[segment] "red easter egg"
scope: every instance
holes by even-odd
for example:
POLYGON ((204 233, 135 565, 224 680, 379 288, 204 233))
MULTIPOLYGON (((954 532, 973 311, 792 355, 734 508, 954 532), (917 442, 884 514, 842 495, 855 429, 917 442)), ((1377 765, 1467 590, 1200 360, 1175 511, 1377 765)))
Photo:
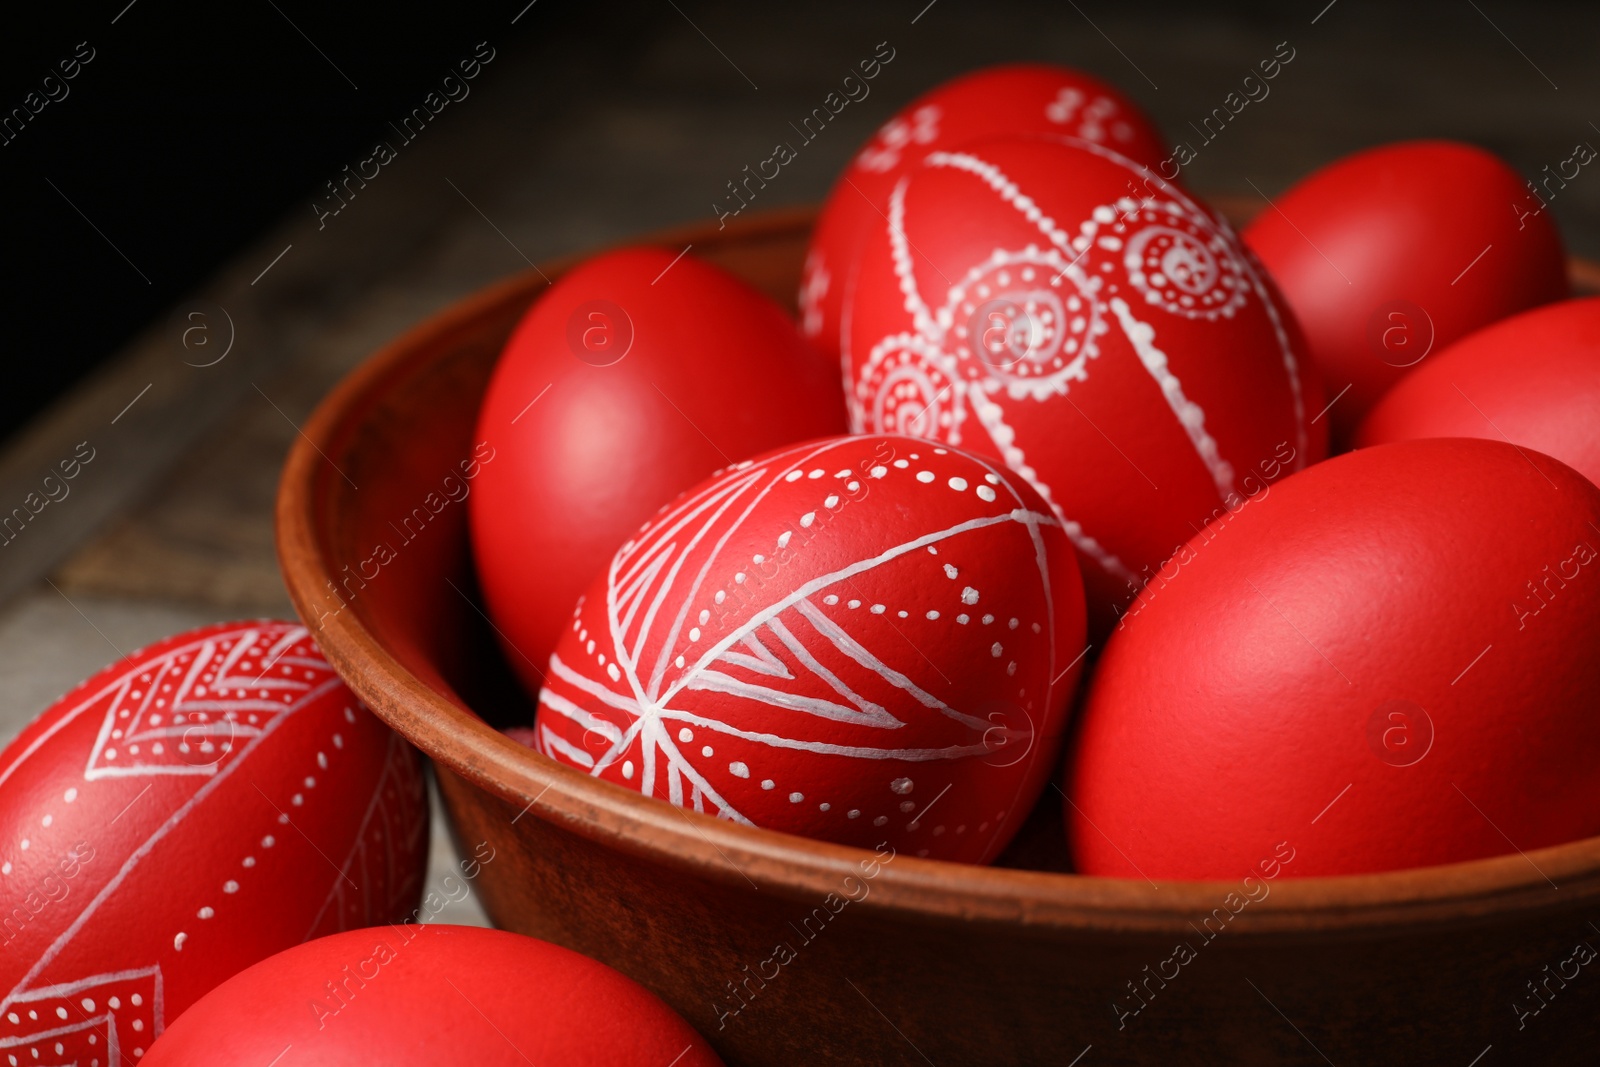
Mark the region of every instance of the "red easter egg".
POLYGON ((1161 134, 1138 106, 1116 89, 1082 71, 1048 64, 1019 63, 988 67, 957 77, 920 96, 895 114, 855 156, 835 185, 819 215, 805 263, 799 300, 803 330, 826 356, 848 358, 850 340, 847 320, 841 315, 863 237, 882 225, 895 184, 930 152, 955 147, 975 139, 1009 135, 1064 135, 1102 144, 1168 178, 1176 178, 1179 168, 1162 146, 1161 134))
POLYGON ((537 751, 610 782, 726 819, 830 841, 971 862, 992 860, 1024 820, 1054 767, 1084 645, 1084 606, 1076 562, 1057 521, 1027 484, 980 458, 902 436, 826 438, 729 467, 665 508, 623 545, 580 601, 550 663, 535 722, 537 751))
POLYGON ((1494 155, 1473 146, 1447 141, 1417 141, 1386 145, 1349 155, 1309 175, 1262 211, 1242 235, 1269 271, 1295 313, 1333 405, 1329 410, 1336 440, 1345 440, 1380 397, 1430 353, 1493 321, 1569 294, 1562 244, 1553 220, 1514 170, 1494 155))
POLYGON ((840 384, 775 303, 722 270, 688 255, 640 247, 597 256, 566 275, 534 303, 510 340, 489 384, 478 421, 477 439, 493 446, 496 458, 482 467, 468 505, 472 543, 484 597, 512 664, 530 691, 543 683, 539 671, 554 646, 573 603, 616 546, 661 505, 728 462, 795 441, 844 430, 840 384))
POLYGON ((359 704, 300 625, 266 621, 211 626, 170 638, 103 669, 41 714, 0 755, 0 896, 6 945, 0 957, 0 1047, 21 1062, 111 1067, 137 1061, 169 1022, 217 984, 273 953, 322 934, 403 918, 417 906, 428 850, 427 795, 417 752, 359 704))
POLYGON ((1593 713, 1600 696, 1600 490, 1559 461, 1499 442, 1436 438, 1378 446, 1337 457, 1287 479, 1192 540, 1146 589, 1103 651, 1068 762, 1067 833, 1076 867, 1084 873, 1164 880, 1351 874, 1447 863, 1548 846, 1600 833, 1600 718, 1593 713))
POLYGON ((507 932, 460 926, 407 924, 353 930, 308 942, 268 958, 219 986, 182 1016, 154 1046, 145 1062, 152 1067, 271 1064, 335 1067, 371 1063, 394 1067, 472 1064, 476 1067, 720 1067, 721 1062, 702 1037, 651 992, 605 965, 554 944, 507 932))
POLYGON ((1472 333, 1418 367, 1383 398, 1361 426, 1356 442, 1361 446, 1426 437, 1479 437, 1512 442, 1559 459, 1592 481, 1600 484, 1600 297, 1560 302, 1525 312, 1472 333))
POLYGON ((1041 490, 1080 552, 1091 611, 1102 630, 1153 571, 1204 524, 1278 476, 1321 458, 1325 450, 1319 388, 1300 358, 1298 336, 1267 281, 1223 221, 1176 186, 1139 172, 1133 163, 1091 142, 1017 138, 929 154, 920 168, 902 178, 862 254, 859 281, 851 298, 853 379, 852 419, 868 433, 905 432, 1000 458, 1041 490), (1126 194, 1133 179, 1140 181, 1137 201, 1126 194))

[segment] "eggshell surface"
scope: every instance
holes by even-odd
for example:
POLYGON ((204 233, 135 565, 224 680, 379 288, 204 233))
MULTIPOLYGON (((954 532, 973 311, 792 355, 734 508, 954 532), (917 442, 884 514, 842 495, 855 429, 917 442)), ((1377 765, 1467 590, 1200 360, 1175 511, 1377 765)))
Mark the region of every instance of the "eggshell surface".
POLYGON ((1191 542, 1147 589, 1106 648, 1081 714, 1081 730, 1068 760, 1067 832, 1076 867, 1083 873, 1161 879, 1239 879, 1276 855, 1293 854, 1290 876, 1350 874, 1441 864, 1545 847, 1600 833, 1600 719, 1592 713, 1600 694, 1600 490, 1571 469, 1539 453, 1481 439, 1432 439, 1363 448, 1293 476, 1191 542))
POLYGON ((1304 364, 1297 332, 1267 280, 1223 221, 1188 194, 1101 146, 1081 141, 1005 138, 929 154, 919 168, 903 177, 862 255, 860 276, 852 298, 852 419, 858 428, 871 433, 909 433, 1000 459, 1044 494, 1081 556, 1090 605, 1102 631, 1156 569, 1201 526, 1274 479, 1320 458, 1326 450, 1319 386, 1304 364))
POLYGON ((483 594, 511 664, 532 692, 575 599, 620 542, 661 505, 728 462, 798 440, 843 431, 844 411, 837 375, 809 347, 777 304, 719 268, 674 251, 635 247, 598 256, 559 279, 532 307, 507 345, 488 388, 479 418, 477 438, 495 448, 495 462, 483 465, 468 505, 472 544, 483 594))
POLYGON ((881 224, 895 183, 929 153, 976 139, 1015 134, 1066 135, 1104 145, 1171 178, 1178 170, 1162 148, 1160 133, 1138 105, 1112 86, 1081 71, 1055 65, 1022 63, 998 65, 974 71, 936 87, 898 111, 854 157, 833 188, 819 218, 805 263, 800 298, 802 328, 824 354, 836 357, 849 351, 849 337, 842 311, 846 290, 853 285, 856 258, 864 235, 881 224))
POLYGON ((1569 290, 1561 240, 1552 218, 1514 169, 1494 155, 1470 145, 1446 141, 1414 141, 1369 148, 1321 168, 1275 199, 1244 231, 1245 241, 1260 257, 1296 314, 1333 405, 1328 412, 1337 441, 1345 441, 1384 393, 1432 354, 1478 328, 1531 307, 1566 297, 1569 290))
POLYGON ((539 698, 535 748, 612 783, 720 818, 842 843, 971 862, 992 860, 1024 820, 1054 766, 1084 647, 1084 605, 1072 547, 1036 493, 998 464, 909 437, 867 435, 810 442, 735 465, 666 507, 621 547, 572 613, 539 698))
POLYGON ((1554 303, 1508 318, 1464 337, 1423 364, 1390 391, 1363 423, 1356 441, 1361 446, 1425 437, 1476 437, 1509 441, 1563 461, 1593 482, 1600 483, 1600 297, 1554 303))
POLYGON ((49 708, 0 754, 0 883, 6 943, 0 962, 0 1052, 24 1063, 107 1065, 138 1061, 169 1022, 215 985, 272 953, 326 933, 405 917, 417 904, 428 851, 426 783, 417 753, 364 708, 335 674, 303 627, 281 621, 220 624, 173 637, 110 665, 49 708))
POLYGON ((393 1066, 473 1063, 479 1067, 668 1067, 720 1067, 720 1059, 691 1027, 646 989, 601 963, 543 941, 501 931, 455 926, 410 924, 349 931, 303 944, 258 963, 213 991, 180 1019, 151 1051, 146 1062, 154 1067, 273 1063, 342 1067, 362 1062, 393 1066))

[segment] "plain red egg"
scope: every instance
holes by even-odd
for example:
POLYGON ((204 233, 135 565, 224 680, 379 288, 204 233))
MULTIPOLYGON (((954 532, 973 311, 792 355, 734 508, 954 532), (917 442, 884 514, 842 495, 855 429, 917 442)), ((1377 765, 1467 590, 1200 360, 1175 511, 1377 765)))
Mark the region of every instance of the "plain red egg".
POLYGON ((6 951, 0 954, 0 1048, 27 1064, 75 1063, 87 1067, 136 1062, 169 1022, 213 987, 251 964, 311 937, 407 917, 418 904, 428 851, 427 795, 418 753, 367 711, 337 677, 303 627, 279 621, 216 625, 173 637, 131 655, 87 680, 34 720, 0 756, 0 886, 6 951))
POLYGON ((1081 554, 1095 632, 1103 631, 1160 564, 1231 502, 1261 492, 1270 481, 1325 455, 1325 424, 1314 421, 1322 393, 1302 358, 1299 336, 1269 283, 1222 220, 1179 188, 1140 171, 1128 160, 1092 143, 1018 138, 931 154, 899 184, 862 254, 859 278, 848 303, 852 326, 852 419, 868 433, 909 433, 999 458, 1043 493, 1081 554))
POLYGON ((539 670, 554 647, 572 604, 615 549, 655 509, 724 464, 794 441, 842 431, 845 423, 839 382, 775 303, 719 268, 673 251, 639 248, 597 256, 563 277, 533 305, 506 347, 486 393, 478 423, 478 440, 494 447, 494 461, 483 465, 469 503, 469 523, 480 584, 509 661, 531 692, 543 683, 539 670))
POLYGON ((895 183, 932 151, 951 148, 975 139, 1014 134, 1065 135, 1103 144, 1171 179, 1179 173, 1153 122, 1125 94, 1080 70, 1046 64, 1018 63, 982 68, 947 82, 922 95, 896 113, 854 157, 834 186, 818 219, 805 264, 800 295, 802 328, 824 354, 836 358, 849 351, 849 332, 842 311, 862 238, 882 224, 895 183))
POLYGON ((1359 152, 1321 168, 1278 197, 1244 231, 1245 242, 1258 254, 1297 316, 1326 387, 1335 439, 1343 442, 1382 395, 1429 355, 1474 330, 1533 306, 1567 297, 1569 291, 1561 240, 1553 220, 1516 171, 1494 155, 1473 146, 1447 141, 1418 141, 1387 145, 1359 152))
POLYGON ((1057 521, 1027 483, 984 459, 902 436, 862 436, 815 441, 737 464, 678 499, 623 544, 578 603, 550 665, 535 725, 535 749, 607 781, 721 818, 834 842, 986 863, 1001 850, 1025 818, 1055 765, 1084 647, 1084 605, 1076 560, 1057 521))
POLYGON ((1568 467, 1538 453, 1480 439, 1431 439, 1376 446, 1330 460, 1291 477, 1189 543, 1148 587, 1107 646, 1084 705, 1068 772, 1067 830, 1075 864, 1082 873, 1154 879, 1237 879, 1269 870, 1294 876, 1351 874, 1441 864, 1545 847, 1600 833, 1600 718, 1593 713, 1600 696, 1600 490, 1568 467))
POLYGON ((720 1067, 721 1061, 700 1036, 657 997, 622 974, 570 950, 514 933, 459 926, 406 924, 354 930, 312 941, 266 959, 221 985, 182 1016, 149 1052, 149 1067, 210 1067, 215 1064, 338 1067, 359 1064, 412 1067, 452 1064, 499 1067, 720 1067))
POLYGON ((1600 483, 1600 297, 1560 302, 1528 311, 1470 334, 1422 364, 1383 398, 1361 426, 1356 443, 1362 446, 1426 437, 1478 437, 1512 442, 1559 459, 1595 483, 1600 483))

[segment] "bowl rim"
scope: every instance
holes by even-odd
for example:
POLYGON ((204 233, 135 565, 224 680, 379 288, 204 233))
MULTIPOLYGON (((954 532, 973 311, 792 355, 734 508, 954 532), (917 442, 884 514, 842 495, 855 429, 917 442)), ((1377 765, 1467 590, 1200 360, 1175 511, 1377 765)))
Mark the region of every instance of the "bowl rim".
MULTIPOLYGON (((557 763, 496 731, 450 694, 426 684, 392 656, 367 626, 361 602, 308 628, 338 673, 376 713, 438 764, 499 799, 515 817, 533 816, 608 848, 728 886, 816 904, 876 859, 874 852, 742 825, 674 807, 557 763)), ((1326 937, 1427 924, 1464 925, 1506 912, 1565 908, 1600 894, 1600 836, 1549 847, 1439 866, 1358 875, 1285 877, 1232 918, 1230 940, 1284 931, 1326 937)), ((1039 937, 1122 931, 1174 936, 1192 931, 1193 917, 1218 909, 1252 871, 1242 870, 1237 880, 1162 882, 974 865, 899 855, 879 865, 858 907, 918 923, 1024 927, 1039 937)), ((368 415, 396 385, 423 368, 448 339, 490 313, 504 312, 531 299, 542 285, 592 255, 592 250, 499 280, 412 327, 356 367, 322 400, 293 442, 282 473, 276 505, 277 552, 289 595, 303 621, 316 617, 322 591, 337 572, 323 534, 324 504, 342 489, 336 465, 368 415)), ((624 243, 708 249, 802 234, 815 219, 815 208, 801 207, 755 213, 716 229, 707 224, 677 227, 624 243)), ((1600 265, 1573 259, 1571 274, 1579 286, 1600 288, 1600 265)))

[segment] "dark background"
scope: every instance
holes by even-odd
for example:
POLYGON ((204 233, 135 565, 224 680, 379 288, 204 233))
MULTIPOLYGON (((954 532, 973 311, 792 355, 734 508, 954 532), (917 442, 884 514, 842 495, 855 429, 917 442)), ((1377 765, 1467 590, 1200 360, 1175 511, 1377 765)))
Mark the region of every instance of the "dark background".
MULTIPOLYGON (((0 108, 8 113, 84 40, 96 51, 61 102, 48 104, 0 154, 0 209, 4 214, 5 381, 0 391, 0 441, 170 309, 245 244, 309 205, 322 183, 356 160, 481 40, 490 39, 498 58, 471 87, 475 94, 519 92, 526 113, 552 125, 608 100, 745 114, 752 129, 783 128, 789 101, 819 97, 880 38, 893 39, 901 57, 836 139, 812 152, 771 203, 817 198, 854 144, 898 105, 944 77, 983 63, 1025 57, 1077 63, 1124 86, 1173 136, 1213 106, 1278 39, 1292 40, 1298 60, 1243 131, 1208 149, 1190 171, 1196 188, 1248 193, 1250 180, 1271 194, 1316 163, 1362 145, 1408 136, 1454 136, 1500 151, 1529 177, 1566 156, 1579 138, 1600 145, 1600 102, 1594 93, 1600 12, 1593 3, 1531 4, 1492 0, 1397 5, 1358 0, 1300 3, 986 3, 940 0, 911 23, 927 2, 773 7, 689 0, 606 4, 540 0, 510 25, 527 0, 401 8, 366 1, 316 5, 300 0, 248 0, 224 6, 181 0, 113 0, 6 16, 0 35, 0 108)), ((673 115, 658 108, 636 136, 719 163, 730 175, 767 144, 734 124, 673 138, 673 115)), ((1576 250, 1600 254, 1600 176, 1583 175, 1552 207, 1576 250)), ((703 217, 713 193, 663 192, 647 167, 603 180, 609 188, 621 180, 665 222, 703 217)), ((565 160, 529 181, 548 181, 551 195, 575 195, 613 164, 599 157, 565 160)), ((531 122, 505 136, 539 136, 531 122)))
MULTIPOLYGON (((234 250, 367 151, 391 117, 408 112, 487 32, 484 4, 442 4, 409 12, 379 3, 312 4, 286 0, 217 4, 186 0, 110 0, 86 5, 51 4, 0 33, 0 106, 7 115, 85 40, 96 55, 69 83, 66 98, 46 105, 11 143, 0 146, 0 204, 4 204, 8 367, 6 388, 0 391, 1 438, 174 303, 234 250)), ((569 36, 579 4, 545 0, 518 22, 523 50, 569 36)), ((503 20, 495 9, 493 30, 500 42, 503 20)))

